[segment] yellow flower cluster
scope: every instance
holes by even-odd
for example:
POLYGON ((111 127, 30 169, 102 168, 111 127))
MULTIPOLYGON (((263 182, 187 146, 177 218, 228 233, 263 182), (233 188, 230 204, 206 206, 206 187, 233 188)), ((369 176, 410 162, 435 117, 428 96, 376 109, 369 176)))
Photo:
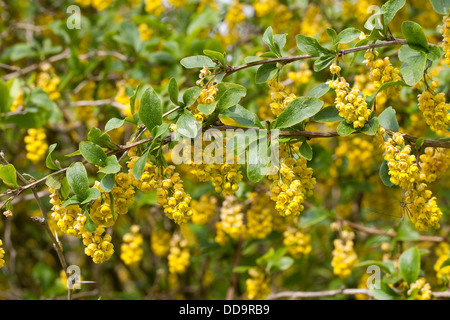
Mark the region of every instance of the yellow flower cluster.
POLYGON ((347 278, 351 275, 353 267, 358 263, 358 258, 354 249, 354 245, 353 241, 354 237, 354 233, 350 231, 343 230, 341 234, 341 239, 334 239, 334 249, 332 253, 333 258, 331 263, 333 267, 333 273, 343 279, 347 278))
POLYGON ((358 87, 355 87, 350 90, 350 86, 343 77, 340 77, 335 80, 327 81, 330 88, 336 90, 336 97, 335 101, 336 107, 339 112, 339 115, 345 119, 347 123, 352 125, 356 129, 362 128, 368 120, 370 116, 371 112, 367 107, 364 95, 360 91, 358 87))
POLYGON ((139 24, 138 28, 140 35, 141 40, 146 41, 150 40, 150 39, 153 34, 153 30, 145 23, 141 23, 143 24, 139 24))
POLYGON ((448 132, 447 127, 450 126, 450 115, 449 111, 450 107, 446 102, 445 95, 444 93, 434 93, 434 90, 438 89, 439 83, 438 81, 432 81, 429 86, 429 88, 419 95, 419 108, 422 112, 426 122, 430 127, 433 131, 440 135, 446 135, 448 132))
POLYGON ((258 0, 257 2, 253 4, 255 11, 256 16, 260 18, 268 15, 272 13, 276 9, 279 4, 276 0, 258 0))
POLYGON ((450 16, 446 15, 443 19, 443 25, 441 29, 441 32, 443 36, 443 47, 445 54, 445 62, 449 67, 450 65, 450 16))
POLYGON ((283 233, 284 239, 283 241, 284 245, 288 247, 288 251, 293 257, 298 259, 302 256, 307 255, 311 252, 312 248, 311 243, 311 238, 309 234, 304 234, 299 230, 290 226, 289 226, 285 232, 283 233))
POLYGON ((250 202, 250 206, 247 212, 247 222, 248 234, 250 238, 257 239, 264 239, 272 232, 273 228, 273 203, 270 199, 268 192, 263 192, 259 193, 253 192, 248 195, 248 201, 250 202))
POLYGON ((450 163, 450 158, 449 154, 448 149, 427 147, 424 151, 424 153, 419 156, 420 162, 420 173, 418 177, 418 180, 425 183, 431 183, 442 177, 446 173, 450 163))
POLYGON ((387 162, 389 170, 390 180, 393 184, 397 185, 406 190, 410 189, 416 180, 417 173, 420 169, 417 165, 415 155, 411 155, 412 149, 410 145, 405 145, 403 136, 399 133, 396 132, 383 143, 383 149, 385 153, 384 158, 387 162))
POLYGON ((1 239, 0 242, 0 268, 2 268, 4 266, 5 262, 4 258, 5 254, 5 251, 2 247, 3 243, 1 239))
POLYGON ((442 241, 436 249, 435 252, 438 258, 435 264, 434 265, 434 270, 435 270, 438 281, 440 283, 444 282, 445 277, 448 281, 449 280, 450 274, 450 266, 441 267, 443 263, 450 258, 450 245, 447 243, 443 242, 442 241))
POLYGON ((169 0, 169 3, 173 6, 177 8, 179 8, 185 5, 187 1, 185 0, 169 0))
POLYGON ((239 188, 238 183, 242 180, 243 176, 240 172, 240 164, 237 163, 237 156, 235 156, 232 164, 226 163, 226 151, 223 146, 223 145, 227 146, 225 141, 222 146, 218 145, 215 149, 214 159, 207 159, 210 164, 205 164, 205 153, 201 164, 192 163, 191 169, 191 173, 195 175, 199 181, 203 182, 210 181, 214 187, 216 192, 224 195, 225 196, 232 196, 239 188), (220 155, 222 155, 222 159, 219 159, 220 155))
POLYGON ((114 253, 114 246, 111 241, 112 241, 111 235, 105 233, 105 227, 97 227, 93 233, 86 231, 85 226, 86 220, 86 216, 80 215, 77 217, 78 223, 78 228, 83 240, 82 240, 85 247, 85 254, 91 257, 96 264, 105 262, 109 260, 114 253))
POLYGON ((84 7, 91 6, 96 9, 96 10, 101 11, 107 8, 111 5, 114 0, 76 0, 75 2, 79 4, 84 7))
POLYGON ((57 191, 50 187, 50 203, 53 205, 52 210, 52 217, 61 231, 71 236, 81 238, 85 247, 85 254, 93 258, 94 263, 101 263, 109 260, 114 252, 114 247, 111 241, 111 236, 105 233, 105 227, 109 227, 113 225, 117 215, 113 220, 112 209, 113 205, 116 214, 119 215, 127 213, 129 207, 134 201, 134 191, 131 185, 131 181, 125 173, 119 173, 116 177, 117 184, 110 193, 115 197, 111 205, 110 195, 103 192, 99 186, 99 181, 93 186, 101 190, 101 196, 95 200, 93 205, 91 206, 89 215, 97 226, 95 232, 88 232, 85 227, 87 217, 81 213, 81 208, 77 205, 68 206, 63 208, 61 200, 57 191))
POLYGON ((228 9, 227 14, 226 12, 225 20, 228 24, 228 26, 229 30, 233 29, 236 25, 244 21, 246 17, 245 16, 243 12, 244 12, 244 5, 239 2, 238 0, 234 0, 233 2, 228 9))
POLYGON ((53 206, 51 216, 56 222, 59 229, 63 232, 71 236, 80 237, 80 236, 77 230, 78 229, 77 224, 78 224, 77 219, 81 212, 80 206, 76 205, 68 206, 63 208, 61 200, 57 190, 50 188, 50 202, 53 206))
POLYGON ((339 140, 339 144, 335 151, 337 157, 336 164, 338 166, 342 165, 345 157, 347 160, 347 172, 352 176, 360 180, 370 175, 378 164, 377 156, 380 156, 379 148, 375 145, 373 141, 365 137, 356 136, 358 137, 350 137, 339 140))
POLYGON ((60 79, 55 73, 53 68, 50 63, 44 63, 40 65, 40 71, 37 75, 36 80, 36 87, 40 88, 46 92, 49 96, 49 98, 53 101, 60 97, 60 92, 56 90, 60 83, 60 79))
POLYGON ((184 191, 183 180, 181 180, 179 173, 175 172, 175 167, 171 165, 165 168, 157 167, 147 160, 144 171, 139 180, 135 179, 132 174, 132 170, 139 157, 133 155, 128 163, 128 167, 130 170, 128 174, 134 186, 144 192, 150 192, 156 189, 157 195, 157 201, 164 209, 165 215, 179 224, 187 222, 193 214, 193 212, 190 206, 191 196, 184 191))
POLYGON ((295 94, 292 93, 290 94, 287 93, 283 84, 273 79, 268 82, 270 88, 269 93, 272 102, 270 106, 272 113, 276 116, 280 115, 283 112, 290 102, 297 98, 295 94))
POLYGON ((185 273, 190 264, 190 253, 187 247, 187 241, 182 238, 180 234, 176 233, 173 236, 170 242, 170 249, 168 257, 169 272, 172 274, 181 274, 185 273))
POLYGON ((302 64, 301 62, 299 69, 294 72, 295 71, 288 72, 288 78, 292 80, 296 86, 298 86, 309 83, 310 79, 312 75, 312 71, 309 68, 307 63, 303 62, 302 64))
POLYGON ((202 122, 208 119, 208 115, 206 115, 199 111, 197 107, 202 104, 213 104, 215 101, 215 96, 217 95, 218 89, 215 85, 215 84, 207 87, 203 89, 202 90, 200 94, 195 103, 188 107, 188 108, 192 113, 195 117, 197 121, 202 122))
POLYGON ((168 232, 162 229, 157 229, 159 230, 154 230, 151 235, 151 247, 152 251, 155 255, 159 257, 163 257, 167 256, 168 253, 170 248, 171 234, 168 232))
POLYGON ((45 131, 42 127, 38 129, 32 128, 27 130, 27 134, 24 139, 25 144, 25 148, 27 152, 26 157, 34 164, 36 164, 43 160, 45 156, 48 149, 48 145, 46 141, 46 136, 45 131))
POLYGON ((162 3, 162 0, 145 0, 145 11, 154 15, 154 16, 158 16, 162 14, 164 10, 164 7, 162 3))
MULTIPOLYGON (((374 84, 374 88, 377 89, 385 83, 389 82, 402 80, 399 74, 399 70, 392 65, 388 56, 383 59, 375 59, 379 54, 375 49, 366 51, 364 56, 366 60, 365 59, 366 66, 370 68, 370 73, 369 78, 374 84)), ((386 94, 389 96, 397 94, 399 88, 398 86, 394 86, 386 89, 386 94)))
POLYGON ((143 242, 143 237, 140 231, 140 227, 137 225, 132 225, 130 229, 131 232, 125 234, 122 239, 124 241, 121 245, 121 253, 120 258, 126 265, 131 266, 135 266, 141 261, 143 254, 142 244, 143 242))
POLYGON ((24 104, 24 98, 23 93, 21 89, 19 89, 19 93, 17 95, 14 99, 10 107, 10 111, 13 112, 17 110, 18 108, 24 104))
POLYGON ((247 231, 244 223, 244 219, 243 208, 242 204, 238 203, 235 197, 227 197, 224 201, 220 210, 220 221, 216 223, 216 232, 215 241, 223 246, 228 242, 229 238, 235 240, 246 237, 247 231))
POLYGON ((416 282, 411 284, 409 290, 407 291, 407 295, 409 296, 414 292, 412 291, 418 290, 417 293, 414 298, 416 300, 431 300, 432 298, 432 293, 430 284, 426 282, 425 278, 419 278, 416 282))
POLYGON ((246 281, 246 285, 247 289, 246 292, 246 296, 248 300, 263 300, 269 295, 270 291, 269 282, 270 284, 270 278, 262 271, 258 268, 251 268, 247 273, 251 276, 246 281))
MULTIPOLYGON (((92 126, 96 126, 98 121, 93 117, 95 110, 93 106, 78 106, 75 110, 76 115, 79 120, 83 122, 87 122, 92 121, 92 126)), ((81 89, 77 95, 77 100, 94 100, 94 91, 96 86, 94 81, 88 81, 86 85, 81 89)))
POLYGON ((135 192, 132 185, 132 181, 126 173, 119 173, 114 176, 117 184, 111 191, 110 193, 106 193, 101 190, 98 182, 93 186, 101 191, 101 197, 100 197, 94 201, 90 208, 90 215, 92 219, 97 226, 102 226, 106 228, 113 226, 119 215, 127 214, 129 208, 134 202, 134 196, 135 192))
MULTIPOLYGON (((422 173, 417 164, 415 155, 411 155, 411 145, 405 145, 403 136, 396 131, 383 145, 383 149, 385 153, 384 159, 388 162, 390 181, 405 190, 405 201, 406 209, 412 221, 418 230, 425 231, 430 227, 439 228, 439 220, 442 216, 442 212, 436 204, 436 198, 432 196, 432 192, 427 189, 427 185, 420 180, 426 181, 431 179, 422 176, 422 173)), ((428 166, 430 161, 428 157, 434 154, 434 150, 428 149, 428 153, 422 159, 429 163, 424 163, 427 171, 422 172, 425 176, 433 170, 432 166, 428 166)), ((379 132, 384 133, 384 129, 379 132)))
MULTIPOLYGON (((274 201, 276 201, 276 209, 279 214, 283 216, 299 216, 304 209, 304 205, 303 205, 305 198, 313 194, 312 193, 317 180, 313 177, 313 170, 307 167, 307 160, 302 157, 297 158, 297 161, 284 150, 280 152, 280 169, 278 174, 269 176, 269 179, 274 180, 270 187, 270 198, 274 201)), ((294 150, 298 152, 298 148, 294 147, 294 150)))
POLYGON ((217 204, 218 204, 218 200, 216 197, 212 197, 204 194, 197 200, 192 200, 191 207, 193 211, 192 220, 193 223, 201 225, 206 224, 211 221, 214 216, 215 216, 217 204))

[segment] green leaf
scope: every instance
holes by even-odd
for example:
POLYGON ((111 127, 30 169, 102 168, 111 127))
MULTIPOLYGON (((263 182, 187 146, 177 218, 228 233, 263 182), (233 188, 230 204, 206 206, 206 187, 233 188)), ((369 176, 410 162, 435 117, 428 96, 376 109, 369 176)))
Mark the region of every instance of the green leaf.
POLYGON ((414 283, 417 279, 419 275, 420 271, 420 255, 417 247, 413 247, 403 252, 399 259, 399 272, 403 279, 409 284, 414 283))
POLYGON ((314 97, 301 97, 292 101, 286 108, 278 117, 274 128, 285 128, 290 127, 312 117, 319 112, 324 102, 314 97))
POLYGON ((390 179, 389 170, 388 166, 387 161, 383 161, 380 167, 379 174, 381 180, 385 186, 389 187, 393 187, 394 185, 391 181, 390 179))
POLYGON ((8 165, 0 165, 0 179, 7 185, 11 187, 17 188, 18 187, 17 182, 17 175, 15 167, 11 164, 6 164, 8 165))
POLYGON ((371 95, 366 97, 367 107, 371 109, 375 101, 377 94, 382 91, 394 86, 408 86, 406 83, 400 80, 398 81, 394 81, 385 83, 381 85, 375 93, 371 95))
POLYGON ((195 55, 197 56, 192 56, 184 58, 180 61, 180 64, 189 69, 192 68, 201 68, 205 67, 212 68, 217 67, 216 63, 213 62, 209 57, 202 55, 195 55))
POLYGON ((363 133, 367 135, 374 135, 377 133, 379 126, 379 119, 376 117, 372 117, 365 125, 360 131, 363 133))
POLYGON ((410 56, 402 61, 402 64, 400 68, 400 71, 405 81, 408 85, 412 86, 419 82, 423 78, 424 69, 426 65, 427 55, 423 52, 418 52, 414 55, 410 56))
POLYGON ((294 262, 294 259, 290 257, 285 256, 277 260, 272 263, 272 269, 275 271, 282 271, 286 270, 292 266, 294 262))
POLYGON ((429 51, 426 57, 432 61, 436 61, 439 60, 444 53, 444 51, 442 47, 436 45, 432 45, 434 46, 431 46, 429 51))
POLYGON ((81 203, 81 204, 85 204, 89 202, 93 201, 97 199, 101 196, 101 193, 99 189, 93 187, 93 188, 88 189, 86 196, 86 197, 81 203))
POLYGON ((60 192, 63 199, 67 199, 70 193, 70 186, 68 182, 68 180, 66 176, 64 176, 64 177, 61 181, 61 185, 60 192))
POLYGON ((177 132, 188 138, 194 138, 197 136, 198 130, 197 126, 196 119, 188 110, 184 110, 184 112, 178 119, 176 123, 177 127, 177 132))
POLYGON ((334 45, 341 43, 346 44, 344 43, 348 43, 359 37, 361 33, 361 31, 357 29, 351 27, 351 28, 344 29, 344 30, 340 32, 333 42, 334 45))
POLYGON ((171 78, 168 85, 168 91, 170 100, 176 105, 179 105, 178 99, 179 95, 178 85, 176 80, 175 78, 171 78))
POLYGON ((392 261, 388 260, 386 261, 366 260, 367 261, 360 262, 354 267, 365 267, 373 265, 379 266, 382 270, 389 274, 394 274, 396 270, 395 266, 392 261))
POLYGON ((113 155, 106 158, 106 164, 103 168, 99 170, 99 172, 107 174, 112 174, 116 173, 120 171, 120 165, 115 155, 113 155))
POLYGON ((112 130, 119 128, 124 124, 125 120, 125 119, 112 118, 106 123, 104 132, 106 133, 112 130))
POLYGON ((264 83, 268 81, 273 78, 275 74, 278 69, 277 68, 276 63, 267 63, 269 64, 264 64, 259 67, 256 72, 255 81, 257 84, 264 83))
POLYGON ((106 160, 107 156, 103 149, 97 145, 91 142, 82 141, 79 146, 79 149, 83 157, 90 163, 95 165, 99 167, 103 167, 106 166, 106 160))
POLYGON ((447 0, 430 0, 431 3, 434 10, 438 13, 443 15, 447 15, 450 7, 450 2, 447 0))
POLYGON ((111 139, 109 135, 107 134, 102 133, 100 129, 98 128, 93 128, 89 131, 88 136, 88 140, 103 148, 109 148, 115 150, 117 150, 117 146, 113 144, 111 139))
POLYGON ((260 137, 249 142, 249 145, 246 159, 247 161, 247 177, 251 182, 256 183, 260 182, 266 175, 264 171, 269 169, 268 167, 270 163, 269 155, 270 153, 270 147, 264 148, 267 144, 267 139, 264 137, 260 137))
POLYGON ((11 102, 10 95, 10 89, 6 82, 0 79, 0 113, 5 113, 9 111, 10 111, 10 107, 12 100, 11 102))
POLYGON ((217 105, 220 113, 221 112, 222 112, 228 108, 234 106, 239 103, 239 102, 246 94, 246 90, 244 87, 240 86, 239 88, 231 88, 224 92, 221 96, 219 100, 217 105))
POLYGON ((384 17, 384 23, 386 27, 392 20, 395 16, 398 11, 405 5, 406 0, 391 0, 387 2, 382 6, 381 11, 383 13, 384 17))
POLYGON ((302 143, 299 149, 299 152, 301 156, 308 160, 311 160, 313 155, 313 152, 311 147, 306 141, 302 143))
POLYGON ((87 172, 84 166, 81 162, 76 162, 69 166, 66 172, 66 176, 69 184, 72 189, 77 197, 79 201, 83 201, 86 198, 89 187, 89 184, 87 172))
POLYGON ((402 296, 399 294, 391 288, 388 284, 383 281, 380 281, 380 289, 377 289, 372 286, 370 291, 371 291, 373 297, 377 300, 396 300, 398 299, 402 296))
POLYGON ((153 88, 148 88, 143 94, 140 103, 139 112, 139 117, 142 122, 147 128, 150 132, 155 126, 162 124, 162 107, 160 99, 156 93, 153 88))
POLYGON ((188 89, 183 93, 183 101, 186 107, 188 107, 194 103, 200 94, 202 90, 201 88, 197 87, 192 87, 188 89))
POLYGON ((47 168, 54 170, 56 170, 61 169, 61 166, 55 162, 55 161, 52 156, 52 152, 53 152, 57 145, 56 143, 49 146, 48 153, 46 159, 46 164, 47 168))
POLYGON ((429 50, 428 42, 424 32, 420 25, 414 22, 410 21, 404 21, 401 26, 402 32, 405 37, 407 43, 411 48, 415 50, 420 51, 427 53, 429 50))
POLYGON ((106 174, 102 179, 100 183, 100 188, 105 192, 111 192, 114 187, 115 181, 115 175, 113 174, 106 174))
POLYGON ((405 242, 409 241, 413 242, 414 241, 419 241, 420 237, 420 235, 410 221, 405 220, 401 223, 399 228, 398 228, 396 237, 394 239, 397 241, 405 241, 405 242))
POLYGON ((378 117, 379 123, 383 128, 394 131, 398 131, 399 129, 399 125, 396 118, 396 113, 395 109, 390 106, 390 107, 386 108, 378 117))
POLYGON ((254 267, 250 266, 238 266, 234 268, 233 269, 233 273, 246 273, 252 268, 254 267))
POLYGON ((226 65, 225 56, 221 53, 217 51, 207 50, 203 50, 203 53, 209 57, 213 59, 215 59, 219 61, 222 66, 224 66, 226 65))
POLYGON ((336 107, 332 105, 333 106, 328 106, 320 110, 312 119, 313 121, 320 122, 335 122, 342 121, 343 119, 340 115, 339 117, 339 112, 336 107))
POLYGON ((327 28, 326 31, 328 35, 332 40, 333 44, 334 43, 337 36, 337 32, 333 29, 331 28, 327 28))
POLYGON ((64 208, 74 205, 80 205, 80 201, 78 200, 76 195, 66 200, 61 207, 64 208))
POLYGON ((147 151, 143 153, 143 154, 136 162, 134 167, 133 168, 132 172, 133 176, 136 180, 139 180, 142 175, 144 171, 148 156, 148 151, 147 151))
POLYGON ((240 124, 246 127, 255 128, 259 128, 263 129, 264 127, 256 114, 243 107, 240 105, 236 105, 226 110, 225 109, 224 115, 231 118, 240 124))
POLYGON ((217 105, 217 101, 213 102, 215 103, 207 104, 199 104, 197 107, 198 110, 202 113, 206 115, 209 115, 213 113, 216 109, 217 105))
POLYGON ((322 83, 311 89, 307 95, 308 97, 312 97, 319 98, 326 94, 330 89, 328 84, 324 83, 322 83))
POLYGON ((49 175, 46 180, 46 182, 45 182, 48 187, 57 190, 61 188, 61 184, 60 180, 53 175, 49 175))
POLYGON ((347 136, 351 134, 356 131, 358 130, 354 128, 353 127, 351 124, 349 124, 344 120, 340 122, 337 128, 337 133, 341 136, 347 136))
POLYGON ((273 46, 273 30, 271 26, 269 26, 265 31, 262 39, 264 43, 265 43, 269 46, 273 46))
POLYGON ((450 266, 450 258, 447 259, 441 264, 440 269, 441 270, 446 267, 449 266, 450 266))
POLYGON ((161 125, 155 127, 151 132, 151 136, 152 136, 154 140, 158 138, 168 132, 169 124, 163 122, 161 125))
POLYGON ((130 98, 130 104, 131 114, 135 115, 135 104, 136 100, 140 101, 142 97, 142 95, 146 90, 150 88, 150 86, 146 84, 144 85, 140 84, 142 85, 139 85, 130 98))
POLYGON ((297 35, 296 37, 297 47, 302 51, 312 56, 317 56, 317 57, 323 54, 327 55, 331 53, 331 51, 321 46, 315 38, 308 37, 303 35, 297 35))
POLYGON ((317 72, 318 72, 330 66, 335 60, 335 56, 331 55, 323 55, 317 59, 316 60, 314 63, 314 71, 317 72))
POLYGON ((95 223, 90 216, 89 212, 87 209, 85 213, 86 218, 85 227, 86 231, 92 233, 96 231, 97 227, 95 223))

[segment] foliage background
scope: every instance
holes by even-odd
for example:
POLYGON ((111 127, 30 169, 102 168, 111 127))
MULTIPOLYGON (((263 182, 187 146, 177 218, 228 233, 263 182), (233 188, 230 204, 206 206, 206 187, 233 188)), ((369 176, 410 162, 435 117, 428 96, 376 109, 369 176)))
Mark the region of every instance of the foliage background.
MULTIPOLYGON (((382 1, 289 1, 267 0, 234 2, 177 0, 163 1, 150 10, 151 5, 139 0, 19 1, 1 0, 0 5, 0 76, 4 77, 42 61, 51 62, 50 78, 58 80, 54 89, 43 87, 44 93, 37 89, 38 69, 18 76, 18 85, 25 94, 23 114, 0 122, 1 150, 19 172, 25 172, 38 179, 49 173, 44 161, 34 163, 27 159, 24 138, 29 128, 45 128, 47 145, 58 144, 55 156, 65 167, 75 160, 63 156, 75 151, 93 126, 103 129, 109 119, 130 116, 129 99, 138 84, 150 84, 163 99, 164 112, 172 108, 167 91, 168 80, 175 77, 180 88, 193 87, 198 77, 198 69, 185 69, 179 63, 182 58, 203 53, 205 49, 225 52, 229 65, 242 65, 247 57, 256 56, 267 50, 261 39, 266 28, 271 26, 275 33, 287 33, 284 55, 299 54, 295 40, 297 34, 315 37, 322 43, 328 43, 327 26, 339 31, 350 26, 364 31, 364 23, 371 14, 370 5, 382 6, 382 1), (65 9, 72 4, 80 5, 82 18, 80 30, 68 30, 65 24, 69 16, 65 9), (79 107, 76 101, 104 101, 79 107), (65 57, 52 62, 51 58, 61 54, 65 57)), ((362 287, 366 268, 356 268, 348 279, 335 277, 331 264, 334 234, 330 227, 336 216, 385 231, 397 231, 396 237, 357 232, 355 247, 360 261, 381 259, 387 254, 393 261, 412 244, 429 250, 421 268, 435 291, 445 290, 446 285, 437 279, 433 266, 438 258, 435 252, 436 243, 418 241, 419 235, 407 218, 401 222, 401 189, 387 189, 379 179, 378 168, 382 161, 382 153, 371 137, 364 136, 357 138, 312 139, 311 144, 314 156, 309 165, 318 181, 301 221, 302 231, 311 235, 312 252, 296 260, 287 270, 271 272, 271 292, 286 290, 312 291, 362 287), (348 166, 350 156, 364 160, 356 166, 348 166)), ((234 241, 222 247, 214 242, 214 221, 204 226, 189 223, 182 231, 189 240, 191 263, 188 271, 175 281, 168 275, 167 258, 158 257, 151 251, 150 234, 160 227, 172 232, 178 227, 166 218, 156 203, 156 194, 137 193, 135 204, 117 222, 112 233, 116 253, 108 262, 96 265, 83 253, 84 247, 79 239, 58 233, 68 262, 80 266, 83 278, 97 283, 83 285, 77 297, 116 299, 224 299, 229 288, 238 244, 234 241), (132 224, 140 224, 143 237, 143 258, 137 266, 129 267, 119 257, 122 238, 132 224)), ((29 193, 13 201, 13 217, 0 219, 0 233, 6 253, 6 266, 0 270, 0 296, 9 299, 65 298, 66 292, 61 275, 61 267, 47 235, 29 217, 39 215, 39 209, 29 193)), ((395 102, 383 92, 377 99, 378 113, 392 104, 396 109, 401 131, 419 137, 437 139, 418 114, 416 88, 403 88, 395 102)), ((443 17, 435 12, 428 1, 409 0, 390 24, 391 32, 401 37, 401 21, 413 20, 423 27, 430 43, 443 41, 439 29, 443 17)), ((300 97, 330 78, 328 69, 313 73, 313 61, 305 60, 286 65, 279 77, 293 93, 300 97)), ((254 83, 256 68, 248 68, 230 76, 227 81, 238 83, 247 88, 247 96, 240 102, 244 107, 257 113, 261 119, 270 119, 268 85, 254 83)), ((265 239, 244 241, 240 266, 254 266, 257 259, 271 248, 283 248, 282 233, 274 231, 265 239)), ((443 179, 431 186, 444 213, 439 230, 421 234, 448 236, 449 179, 443 179)), ((368 72, 361 52, 339 64, 349 82, 367 82, 368 72)), ((217 195, 210 183, 200 183, 181 167, 188 192, 197 200, 202 194, 217 195)), ((433 66, 433 76, 441 82, 440 92, 449 93, 450 73, 448 66, 438 63, 433 66)), ((123 127, 109 133, 116 144, 126 144, 136 127, 126 122, 123 127)), ((239 273, 235 297, 244 299, 248 274, 239 273)), ((394 66, 399 66, 396 46, 379 50, 385 56, 389 56, 394 66)), ((320 126, 313 122, 307 124, 306 130, 334 131, 337 123, 320 126)), ((244 202, 253 188, 252 184, 241 183, 237 196, 244 202)), ((331 92, 321 98, 327 106, 333 104, 334 96, 331 92)), ((47 196, 43 200, 46 211, 52 209, 47 196)), ((40 195, 48 195, 46 186, 39 188, 40 195)), ((92 184, 95 179, 94 171, 88 166, 92 184)), ((353 298, 337 295, 336 299, 353 298)), ((15 110, 2 110, 3 115, 15 110)), ((9 188, 3 184, 2 191, 9 188)))

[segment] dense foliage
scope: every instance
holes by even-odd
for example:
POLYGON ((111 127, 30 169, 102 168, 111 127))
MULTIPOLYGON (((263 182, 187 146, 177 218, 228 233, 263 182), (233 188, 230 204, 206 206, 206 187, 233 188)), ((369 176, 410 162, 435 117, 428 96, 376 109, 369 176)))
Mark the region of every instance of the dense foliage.
POLYGON ((0 213, 0 297, 7 299, 98 299, 236 299, 295 298, 322 297, 338 299, 447 299, 450 276, 449 202, 450 126, 450 0, 366 0, 362 1, 254 0, 213 1, 195 0, 0 0, 0 213), (242 139, 243 130, 279 136, 277 145, 272 138, 251 154, 242 139), (75 265, 81 273, 81 288, 68 289, 75 265), (275 149, 279 152, 279 165, 266 162, 275 149), (218 134, 232 129, 238 134, 233 137, 218 134), (189 140, 203 135, 203 141, 189 140))

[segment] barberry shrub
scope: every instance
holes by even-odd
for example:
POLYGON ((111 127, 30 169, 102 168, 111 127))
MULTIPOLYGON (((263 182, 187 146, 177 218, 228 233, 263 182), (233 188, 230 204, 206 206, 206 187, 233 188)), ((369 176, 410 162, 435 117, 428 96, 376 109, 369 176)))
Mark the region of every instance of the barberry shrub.
POLYGON ((449 221, 450 107, 450 0, 293 1, 257 0, 229 2, 196 0, 103 0, 29 1, 0 1, 0 224, 0 297, 10 299, 51 297, 120 299, 133 298, 168 299, 245 299, 330 297, 354 299, 446 299, 450 276, 449 221), (79 268, 84 282, 79 289, 68 285, 73 265, 79 268), (367 276, 374 271, 379 280, 374 287, 367 276), (265 161, 276 153, 279 161, 265 161))

